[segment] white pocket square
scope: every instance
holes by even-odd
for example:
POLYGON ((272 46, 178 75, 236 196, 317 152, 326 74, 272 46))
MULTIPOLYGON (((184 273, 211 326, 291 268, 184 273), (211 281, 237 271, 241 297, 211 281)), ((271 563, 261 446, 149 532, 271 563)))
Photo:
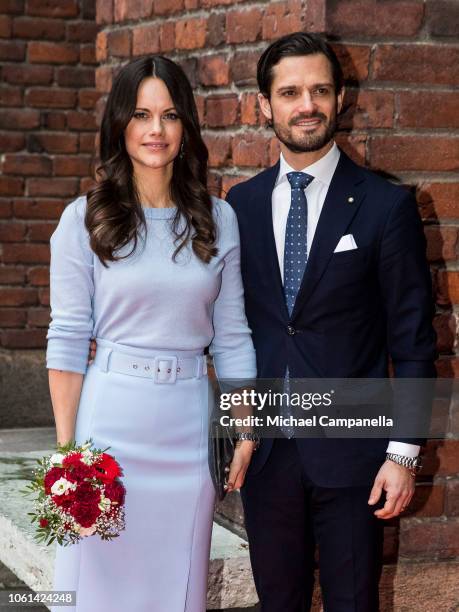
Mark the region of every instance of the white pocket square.
POLYGON ((336 247, 334 251, 335 253, 345 251, 356 249, 358 248, 356 243, 352 234, 349 234, 342 236, 336 247))

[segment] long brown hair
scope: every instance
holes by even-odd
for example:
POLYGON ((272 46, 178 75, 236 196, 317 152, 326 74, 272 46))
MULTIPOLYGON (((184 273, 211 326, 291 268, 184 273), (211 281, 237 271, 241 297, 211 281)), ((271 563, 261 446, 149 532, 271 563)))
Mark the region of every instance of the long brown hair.
POLYGON ((164 56, 150 55, 135 59, 122 68, 115 79, 106 104, 101 125, 99 147, 100 164, 97 169, 99 181, 95 188, 88 191, 85 224, 90 236, 90 245, 103 264, 130 256, 136 250, 140 229, 147 229, 145 218, 134 179, 133 164, 125 148, 124 131, 135 111, 138 87, 143 79, 154 76, 163 80, 167 87, 183 126, 183 138, 182 153, 174 159, 172 179, 170 187, 172 200, 177 207, 177 212, 171 223, 176 247, 173 258, 191 241, 193 252, 206 264, 216 253, 216 228, 212 213, 212 203, 207 188, 207 172, 208 150, 201 136, 198 115, 190 83, 181 67, 164 56), (132 241, 132 248, 127 255, 117 255, 114 253, 132 241), (185 220, 184 226, 179 224, 182 215, 185 220))

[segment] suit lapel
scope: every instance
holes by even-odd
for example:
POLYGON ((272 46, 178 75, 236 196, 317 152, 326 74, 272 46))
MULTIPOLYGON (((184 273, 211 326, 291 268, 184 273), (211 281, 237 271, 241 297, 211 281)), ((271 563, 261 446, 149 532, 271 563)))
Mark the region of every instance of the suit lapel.
POLYGON ((353 162, 341 151, 340 159, 334 174, 319 218, 304 274, 291 317, 292 321, 304 306, 312 294, 316 285, 325 271, 327 266, 340 238, 344 235, 366 194, 364 186, 365 179, 358 166, 353 162))

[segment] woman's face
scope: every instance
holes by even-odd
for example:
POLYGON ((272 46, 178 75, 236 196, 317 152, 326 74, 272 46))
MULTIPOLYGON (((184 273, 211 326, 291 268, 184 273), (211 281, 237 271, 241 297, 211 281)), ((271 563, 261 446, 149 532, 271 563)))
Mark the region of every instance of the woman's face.
POLYGON ((138 89, 135 111, 124 132, 126 150, 132 161, 135 171, 147 168, 157 169, 171 164, 180 151, 183 134, 183 127, 182 122, 177 113, 168 89, 163 80, 155 77, 148 77, 142 81, 138 89))

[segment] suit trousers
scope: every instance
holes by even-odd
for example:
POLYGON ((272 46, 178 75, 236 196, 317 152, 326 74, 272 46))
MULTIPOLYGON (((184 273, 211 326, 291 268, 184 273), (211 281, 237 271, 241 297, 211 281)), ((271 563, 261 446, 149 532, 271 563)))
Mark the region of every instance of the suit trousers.
POLYGON ((314 585, 315 550, 317 544, 319 553, 319 578, 325 612, 379 612, 378 585, 382 567, 383 521, 374 516, 374 511, 384 505, 384 495, 374 507, 367 504, 372 486, 332 488, 320 487, 312 482, 302 467, 295 440, 282 437, 275 440, 270 455, 260 472, 248 476, 241 490, 253 572, 262 612, 303 612, 310 610, 314 585))

